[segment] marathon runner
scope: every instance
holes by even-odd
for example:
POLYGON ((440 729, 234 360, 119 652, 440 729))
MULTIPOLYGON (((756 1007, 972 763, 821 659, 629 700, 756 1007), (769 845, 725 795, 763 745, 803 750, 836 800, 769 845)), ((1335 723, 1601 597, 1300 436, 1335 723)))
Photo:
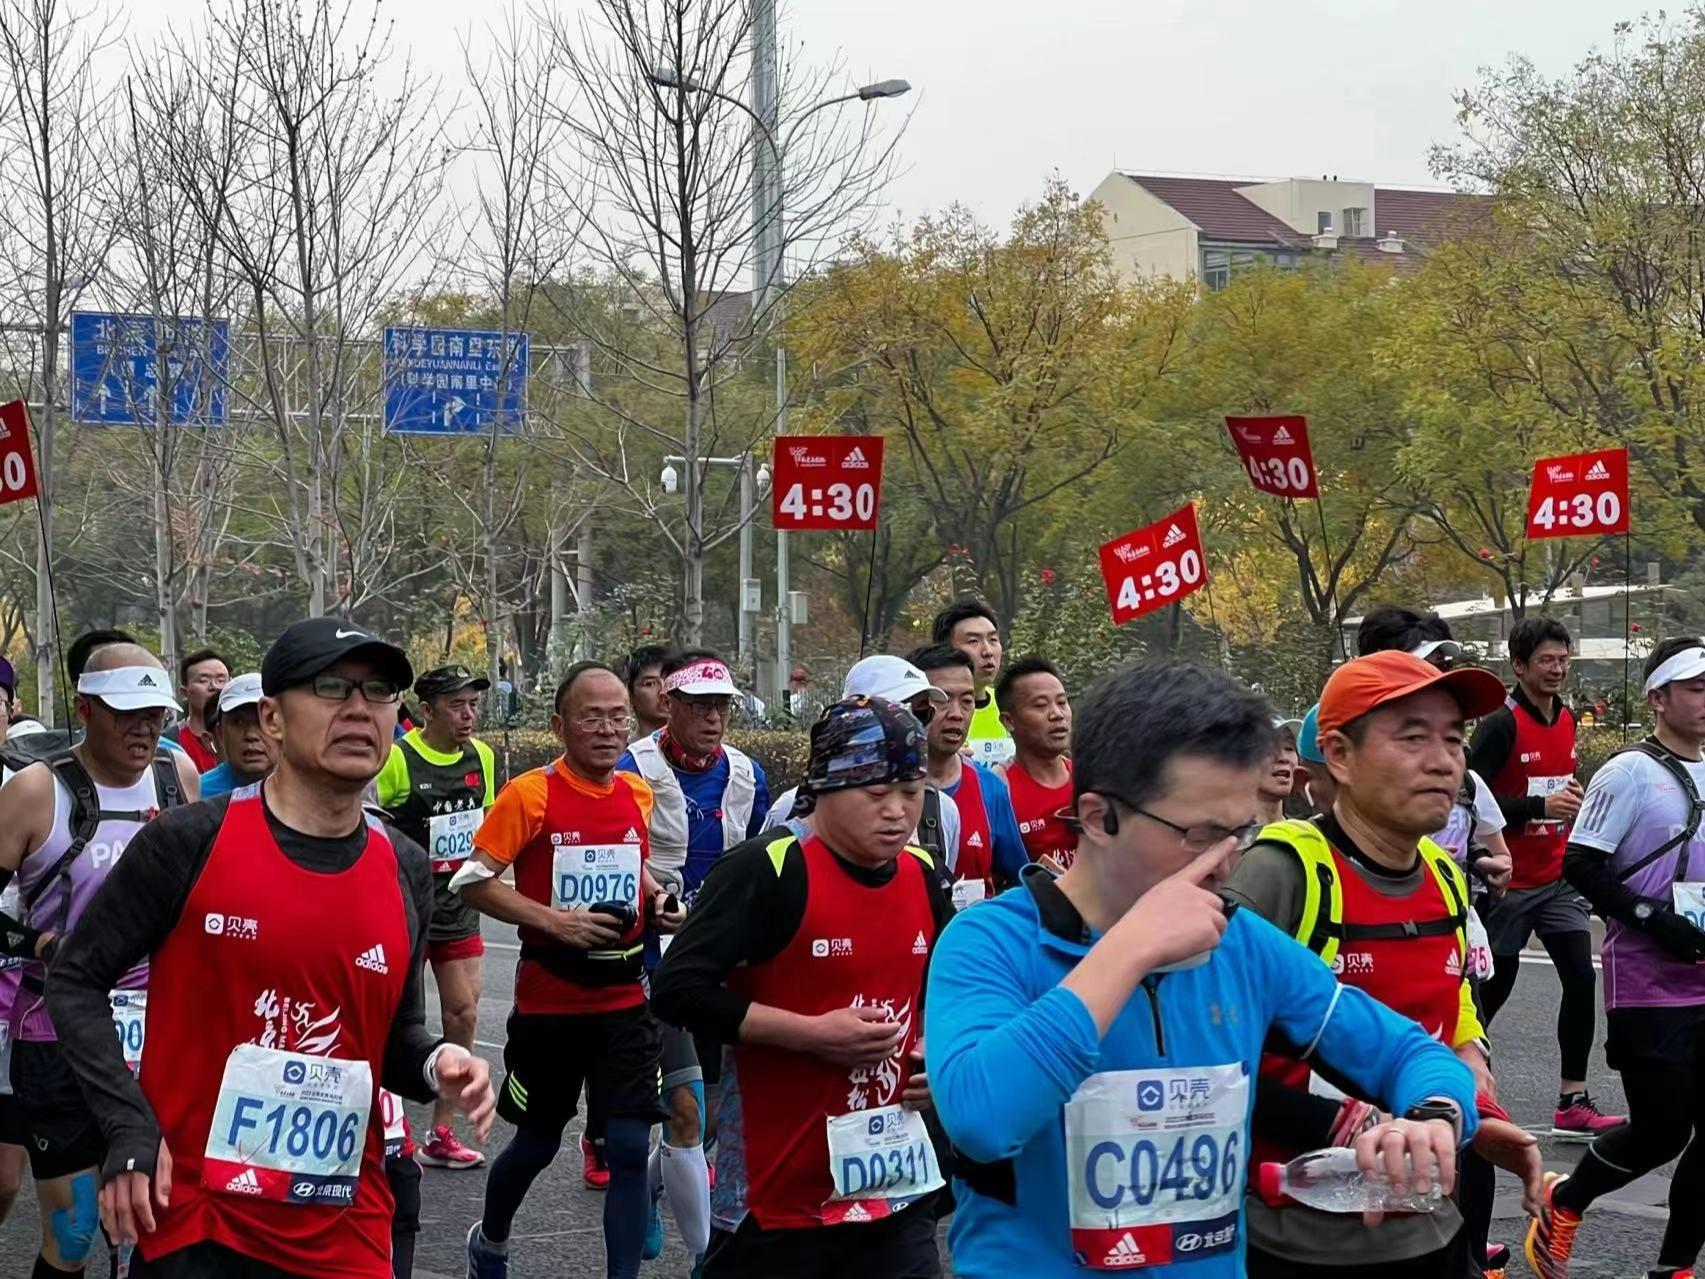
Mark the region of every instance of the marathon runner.
POLYGON ((1260 819, 1268 824, 1286 819, 1286 805, 1292 794, 1298 762, 1296 743, 1296 725, 1291 721, 1275 718, 1276 743, 1273 756, 1257 787, 1257 795, 1260 802, 1260 819))
POLYGON ((486 1063, 425 1029, 421 985, 431 887, 423 852, 362 810, 362 792, 382 766, 409 665, 403 652, 342 619, 313 618, 287 628, 263 659, 263 724, 281 748, 278 769, 263 782, 169 814, 141 830, 54 960, 48 1006, 65 1035, 67 1059, 108 1144, 99 1203, 101 1223, 120 1246, 135 1242, 141 1258, 131 1274, 156 1279, 320 1277, 390 1279, 392 1199, 381 1169, 380 1085, 420 1101, 452 1096, 480 1130, 489 1130, 494 1102, 486 1063), (133 1077, 114 1038, 107 992, 141 961, 149 961, 154 979, 140 1073, 133 1077))
MULTIPOLYGON (((26 1137, 12 1091, 10 1069, 12 1034, 12 1016, 23 960, 0 949, 0 1223, 5 1220, 20 1188, 26 1159, 26 1137)), ((17 705, 15 672, 9 661, 0 657, 0 746, 9 738, 17 705)), ((16 883, 7 881, 0 889, 0 916, 15 919, 22 914, 16 883)), ((10 778, 12 772, 0 763, 0 783, 10 778)))
MULTIPOLYGON (((82 1272, 97 1239, 96 1176, 107 1142, 73 1076, 75 1051, 63 1049, 44 997, 45 963, 81 917, 140 829, 161 811, 197 799, 197 775, 186 754, 158 751, 165 714, 175 708, 168 675, 156 657, 135 644, 113 643, 92 649, 77 683, 76 714, 86 728, 80 744, 24 768, 0 788, 0 877, 15 877, 23 913, 17 922, 0 922, 8 952, 26 958, 14 1004, 11 1077, 42 1210, 42 1244, 36 1273, 82 1272)), ((144 1049, 149 971, 145 962, 115 972, 101 994, 107 1047, 112 1045, 115 1021, 132 1068, 144 1049)))
POLYGON ((975 704, 965 743, 974 760, 990 767, 1010 762, 1014 755, 1014 745, 995 696, 995 689, 1001 669, 1002 650, 999 623, 992 609, 980 600, 968 598, 954 602, 937 614, 932 625, 932 644, 949 646, 963 651, 972 659, 975 688, 975 704))
POLYGON ((1508 823, 1504 835, 1514 863, 1508 890, 1484 916, 1494 960, 1494 974, 1480 989, 1488 1025, 1510 996, 1520 970, 1520 952, 1536 932, 1555 968, 1563 989, 1556 1025, 1561 1061, 1559 1095, 1551 1130, 1554 1137, 1586 1141, 1625 1122, 1625 1117, 1603 1114, 1588 1091, 1586 1082, 1594 1029, 1596 989, 1588 904, 1562 873, 1568 825, 1581 808, 1582 788, 1574 776, 1578 764, 1575 717, 1561 696, 1570 668, 1571 638, 1563 623, 1551 618, 1526 618, 1511 631, 1507 648, 1516 679, 1503 708, 1479 721, 1468 748, 1468 766, 1488 781, 1508 823))
POLYGON ((643 645, 631 651, 624 664, 624 680, 628 688, 635 737, 649 736, 666 726, 666 714, 662 701, 662 666, 669 653, 668 649, 655 645, 643 645))
MULTIPOLYGON (((1469 986, 1468 893, 1465 875, 1429 836, 1443 824, 1462 785, 1464 720, 1502 705, 1503 689, 1494 674, 1470 668, 1441 671, 1409 653, 1388 651, 1346 662, 1333 673, 1322 693, 1317 716, 1320 743, 1338 785, 1333 810, 1311 821, 1266 825, 1230 880, 1227 898, 1256 912, 1317 954, 1343 985, 1362 990, 1452 1048, 1473 1073, 1485 1103, 1496 1103, 1490 1056, 1469 986)), ((1377 1265, 1384 1276, 1478 1275, 1485 1241, 1473 1241, 1454 1202, 1426 1214, 1395 1216, 1371 1233, 1352 1217, 1253 1199, 1248 1207, 1250 1276, 1360 1275, 1377 1265)), ((1369 1111, 1344 1095, 1342 1079, 1313 1069, 1294 1053, 1279 1051, 1264 1064, 1255 1117, 1257 1160, 1283 1162, 1311 1148, 1348 1143, 1369 1111)), ((1490 1160, 1521 1172, 1536 1205, 1541 1175, 1536 1141, 1485 1105, 1478 1144, 1490 1160)))
POLYGON ((1297 730, 1297 756, 1299 764, 1307 773, 1304 792, 1311 814, 1330 812, 1336 793, 1336 787, 1319 746, 1318 719, 1318 703, 1306 712, 1297 730))
POLYGON ((1217 893, 1238 854, 1257 832, 1255 788, 1272 755, 1274 732, 1266 701, 1217 671, 1170 664, 1123 668, 1099 680, 1083 698, 1073 740, 1075 814, 1082 831, 1074 865, 1058 878, 1031 867, 1017 890, 951 924, 931 964, 927 1016, 928 1066, 936 1105, 960 1159, 950 1243, 957 1276, 1068 1279, 1088 1268, 1219 1279, 1244 1274, 1243 1194, 1254 1074, 1270 1033, 1291 1044, 1317 1070, 1330 1070, 1402 1119, 1378 1121, 1354 1139, 1359 1163, 1407 1185, 1453 1184, 1455 1151, 1476 1129, 1473 1075, 1422 1029, 1353 987, 1338 985, 1327 966, 1249 910, 1230 910, 1217 893))
POLYGON ((598 662, 571 665, 557 690, 550 727, 563 748, 556 762, 516 777, 502 792, 475 836, 473 852, 451 883, 479 912, 519 926, 521 950, 504 1054, 506 1073, 498 1110, 518 1131, 489 1169, 482 1218, 467 1231, 469 1279, 500 1279, 508 1273, 511 1224, 530 1186, 553 1161, 584 1086, 597 1092, 605 1111, 609 1181, 602 1215, 610 1279, 633 1279, 639 1269, 647 1224, 649 1127, 665 1117, 659 1102, 660 1036, 642 989, 642 936, 650 922, 666 933, 678 926, 683 912, 650 874, 648 828, 653 806, 652 790, 638 774, 618 768, 630 725, 626 688, 613 670, 598 662), (513 867, 513 888, 498 877, 513 867))
MULTIPOLYGON (((492 749, 475 736, 481 696, 491 688, 490 680, 459 666, 443 666, 423 673, 413 684, 422 724, 391 745, 389 755, 376 781, 377 801, 400 830, 427 850, 434 881, 434 901, 427 952, 438 989, 445 1037, 471 1052, 475 1039, 484 948, 478 911, 449 887, 452 877, 473 851, 475 835, 496 794, 496 766, 492 749)), ((420 1162, 433 1167, 469 1169, 484 1165, 485 1155, 464 1145, 454 1130, 450 1105, 442 1100, 435 1104, 431 1131, 417 1153, 420 1162)))
POLYGON ((923 729, 909 711, 887 700, 860 697, 833 704, 811 729, 811 755, 800 802, 809 808, 814 832, 803 840, 775 830, 731 850, 707 879, 697 907, 656 973, 653 998, 660 1017, 730 1045, 711 1241, 702 1270, 706 1278, 931 1279, 940 1272, 931 1194, 942 1186, 939 1160, 917 1108, 928 1103, 919 1016, 925 964, 950 908, 928 854, 907 845, 921 813, 925 793, 923 729))
POLYGON ((1662 641, 1644 664, 1644 692, 1656 722, 1654 735, 1613 755, 1592 777, 1564 859, 1566 876, 1607 921, 1603 952, 1608 1063, 1620 1072, 1631 1113, 1628 1125, 1597 1137, 1571 1175, 1550 1179, 1544 1210, 1529 1229, 1528 1257, 1540 1279, 1564 1279, 1583 1214, 1594 1201, 1679 1156, 1668 1196, 1670 1212, 1653 1277, 1691 1276, 1705 1238, 1705 1002, 1705 805, 1705 761, 1705 640, 1687 637, 1662 641))
POLYGON ((1072 765, 1070 755, 1072 708, 1058 669, 1043 658, 1027 658, 1006 669, 996 686, 995 697, 1002 723, 1011 734, 1015 758, 996 770, 1007 784, 1014 813, 1029 860, 1062 869, 1070 866, 1077 842, 1077 832, 1069 819, 1072 795, 1072 765))
POLYGON ((908 658, 948 699, 937 707, 927 726, 928 781, 953 800, 959 811, 961 827, 958 855, 952 866, 953 902, 959 910, 1015 883, 1028 858, 1006 783, 991 767, 961 755, 974 707, 973 660, 962 650, 937 643, 914 650, 908 658))
MULTIPOLYGON (((948 700, 946 692, 932 685, 923 673, 905 659, 890 655, 874 655, 859 660, 848 672, 842 688, 842 700, 864 696, 895 702, 906 707, 922 725, 928 725, 937 707, 948 700)), ((950 867, 957 858, 961 825, 957 805, 948 800, 931 784, 926 783, 924 808, 912 843, 930 853, 940 867, 950 867)), ((794 814, 798 788, 791 788, 780 796, 765 819, 764 829, 773 830, 786 827, 802 838, 811 831, 810 816, 794 814)))
POLYGON ((216 743, 221 763, 200 776, 200 794, 203 799, 210 799, 263 780, 277 766, 277 743, 264 732, 260 718, 260 704, 263 696, 262 679, 259 671, 239 675, 230 680, 206 715, 205 722, 216 743))
POLYGON ((230 679, 229 665, 214 649, 204 648, 188 654, 179 664, 180 695, 184 698, 185 718, 169 730, 167 736, 185 751, 199 774, 212 770, 219 761, 217 743, 208 720, 209 712, 215 710, 219 695, 230 679))

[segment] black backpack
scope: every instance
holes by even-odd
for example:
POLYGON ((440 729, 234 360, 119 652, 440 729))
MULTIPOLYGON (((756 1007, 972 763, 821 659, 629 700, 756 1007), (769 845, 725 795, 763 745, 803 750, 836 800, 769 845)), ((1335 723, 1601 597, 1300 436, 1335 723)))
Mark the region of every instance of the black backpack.
MULTIPOLYGON (((1701 818, 1705 816, 1705 807, 1692 776, 1677 757, 1660 745, 1655 739, 1648 738, 1615 751, 1610 758, 1629 752, 1643 753, 1658 763, 1674 778, 1688 802, 1689 814, 1683 829, 1657 849, 1618 874, 1618 880, 1625 882, 1648 865, 1662 858, 1672 850, 1690 840, 1699 827, 1701 818)), ((1686 879, 1687 859, 1684 853, 1680 878, 1686 879)))
POLYGON ((916 830, 916 845, 931 854, 939 871, 951 882, 953 872, 947 865, 944 833, 942 829, 941 816, 942 793, 932 785, 926 785, 924 804, 916 830))

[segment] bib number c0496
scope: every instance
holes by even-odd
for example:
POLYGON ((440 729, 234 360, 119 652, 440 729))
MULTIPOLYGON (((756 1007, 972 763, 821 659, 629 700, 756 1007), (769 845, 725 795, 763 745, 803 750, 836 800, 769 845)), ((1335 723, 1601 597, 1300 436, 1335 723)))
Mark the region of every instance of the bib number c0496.
POLYGON ((116 990, 109 993, 115 1027, 119 1038, 125 1062, 134 1076, 139 1072, 146 1031, 147 990, 116 990))
POLYGON ((292 1204, 347 1206, 354 1202, 374 1091, 369 1063, 286 1052, 243 1043, 234 1048, 227 1059, 206 1144, 202 1180, 210 1191, 292 1204))
POLYGON ((1078 1264, 1091 1269, 1133 1269, 1186 1262, 1235 1250, 1248 1150, 1245 1124, 1249 1088, 1247 1066, 1236 1064, 1101 1073, 1084 1082, 1065 1108, 1070 1235, 1078 1264))
POLYGON ((552 907, 561 910, 582 910, 602 901, 638 902, 641 853, 639 844, 615 844, 611 845, 561 845, 553 851, 552 907))
POLYGON ((931 1139, 919 1113, 897 1104, 827 1118, 827 1140, 833 1189, 824 1221, 865 1221, 894 1212, 944 1185, 931 1139), (836 1205, 856 1205, 860 1208, 832 1209, 836 1205))
POLYGON ((428 820, 428 854, 435 871, 455 870, 472 855, 474 837, 484 820, 484 811, 479 808, 436 815, 428 820))

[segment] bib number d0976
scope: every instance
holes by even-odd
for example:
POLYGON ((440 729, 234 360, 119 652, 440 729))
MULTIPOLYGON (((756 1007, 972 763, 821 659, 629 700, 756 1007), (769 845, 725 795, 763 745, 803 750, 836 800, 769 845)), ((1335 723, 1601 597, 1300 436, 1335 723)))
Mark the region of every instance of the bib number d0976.
POLYGON ((1180 1263, 1235 1250, 1247 1155, 1245 1124, 1248 1102, 1248 1069, 1243 1064, 1109 1072, 1090 1077, 1065 1108, 1071 1239, 1079 1265, 1092 1269, 1131 1269, 1180 1263))
POLYGON ((611 845, 561 845, 553 853, 552 907, 561 910, 581 910, 603 901, 638 902, 641 850, 637 843, 611 845))
POLYGON ((354 1202, 374 1091, 368 1062, 318 1057, 243 1044, 233 1049, 227 1060, 206 1144, 202 1181, 213 1192, 294 1204, 347 1206, 354 1202))
POLYGON ((944 1184, 931 1139, 919 1113, 896 1104, 827 1118, 827 1137, 833 1193, 825 1207, 825 1223, 867 1221, 895 1212, 944 1184))
POLYGON ((472 855, 474 837, 483 822, 484 812, 478 808, 430 817, 428 828, 428 853, 434 871, 454 871, 472 855))

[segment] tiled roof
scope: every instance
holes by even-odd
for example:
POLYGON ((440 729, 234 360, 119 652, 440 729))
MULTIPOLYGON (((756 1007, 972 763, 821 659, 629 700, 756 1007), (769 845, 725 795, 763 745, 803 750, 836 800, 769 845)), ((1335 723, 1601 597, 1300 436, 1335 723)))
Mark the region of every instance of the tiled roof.
POLYGON ((1375 187, 1374 215, 1378 225, 1371 229, 1378 238, 1392 231, 1405 240, 1437 239, 1447 234, 1454 222, 1483 216, 1490 205, 1485 197, 1449 192, 1412 190, 1375 187))
POLYGON ((1208 239, 1252 243, 1275 243, 1291 246, 1303 239, 1287 224, 1239 194, 1238 187, 1252 185, 1247 181, 1194 178, 1160 177, 1126 173, 1128 178, 1190 220, 1208 239))

